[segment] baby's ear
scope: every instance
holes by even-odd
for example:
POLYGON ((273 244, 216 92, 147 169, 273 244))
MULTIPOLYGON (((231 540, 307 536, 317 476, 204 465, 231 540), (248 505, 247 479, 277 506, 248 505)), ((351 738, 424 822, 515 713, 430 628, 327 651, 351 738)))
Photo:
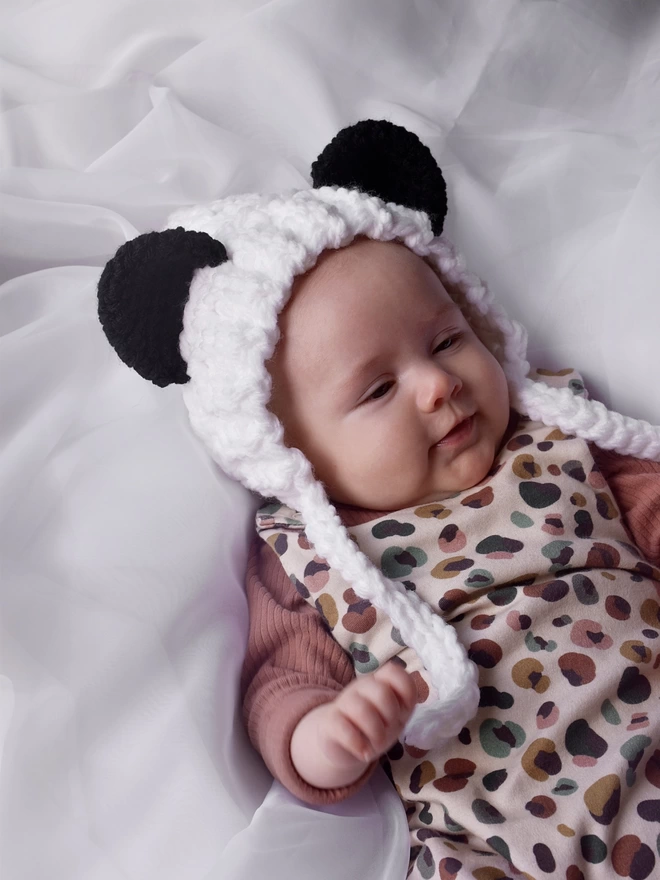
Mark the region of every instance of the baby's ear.
POLYGON ((340 131, 312 165, 311 174, 314 187, 337 186, 356 189, 402 206, 424 211, 428 214, 434 234, 440 236, 447 210, 446 185, 441 171, 428 147, 423 144, 415 134, 402 127, 385 120, 363 120, 340 131))
POLYGON ((179 228, 143 234, 121 246, 103 270, 98 286, 98 311, 100 322, 110 343, 123 361, 145 378, 162 387, 172 383, 183 384, 189 380, 185 363, 179 351, 179 338, 183 328, 183 311, 189 295, 189 286, 195 270, 205 266, 218 266, 228 258, 223 244, 205 233, 189 231, 179 228))

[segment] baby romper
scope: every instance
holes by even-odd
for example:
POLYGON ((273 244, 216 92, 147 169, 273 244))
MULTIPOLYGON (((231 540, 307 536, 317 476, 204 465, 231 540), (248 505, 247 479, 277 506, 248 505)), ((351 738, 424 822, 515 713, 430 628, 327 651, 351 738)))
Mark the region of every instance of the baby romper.
MULTIPOLYGON (((348 529, 362 550, 388 576, 414 591, 453 624, 479 670, 481 697, 479 712, 461 732, 441 748, 425 751, 398 742, 387 755, 386 766, 407 810, 411 836, 411 873, 414 878, 497 880, 510 876, 567 878, 650 877, 656 872, 660 810, 659 676, 660 572, 643 561, 628 537, 608 488, 585 442, 523 418, 483 482, 446 500, 400 511, 348 529)), ((277 503, 260 509, 257 529, 278 555, 295 588, 322 615, 334 637, 352 657, 357 674, 368 673, 391 658, 405 665, 416 681, 420 702, 429 698, 432 687, 414 651, 406 646, 385 615, 357 596, 348 584, 313 552, 296 512, 277 503)), ((564 371, 558 377, 542 373, 544 381, 567 384, 577 393, 585 393, 575 373, 564 371)))

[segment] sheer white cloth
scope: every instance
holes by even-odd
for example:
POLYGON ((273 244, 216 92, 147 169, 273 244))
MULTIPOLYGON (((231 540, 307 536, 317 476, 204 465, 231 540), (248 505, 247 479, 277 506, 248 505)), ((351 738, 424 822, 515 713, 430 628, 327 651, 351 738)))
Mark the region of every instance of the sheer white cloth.
POLYGON ((247 624, 242 579, 254 502, 244 490, 218 473, 190 433, 178 388, 157 390, 120 364, 102 336, 95 314, 95 287, 101 266, 127 238, 160 226, 173 207, 243 191, 306 185, 309 164, 338 129, 363 117, 386 117, 414 129, 431 147, 449 179, 448 233, 510 312, 529 328, 533 363, 579 368, 596 395, 624 413, 660 423, 660 247, 660 7, 652 0, 502 0, 414 0, 5 0, 0 9, 0 156, 0 407, 0 557, 0 871, 6 880, 180 880, 245 880, 249 877, 400 880, 407 864, 405 816, 382 774, 353 800, 328 810, 310 810, 275 785, 248 743, 240 722, 237 689, 247 624))

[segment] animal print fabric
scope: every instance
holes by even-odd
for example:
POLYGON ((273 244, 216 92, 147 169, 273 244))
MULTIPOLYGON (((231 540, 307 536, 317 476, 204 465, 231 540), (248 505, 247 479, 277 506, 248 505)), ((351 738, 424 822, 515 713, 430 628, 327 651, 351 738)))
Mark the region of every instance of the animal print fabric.
MULTIPOLYGON (((349 530, 363 552, 388 576, 414 591, 454 626, 479 670, 481 698, 478 713, 459 735, 440 749, 423 751, 398 741, 383 762, 406 808, 411 835, 410 878, 429 880, 501 880, 512 877, 604 880, 616 876, 639 880, 660 875, 660 571, 645 562, 630 542, 615 502, 584 441, 523 418, 482 483, 451 498, 386 515, 349 530)), ((321 614, 334 637, 351 656, 357 675, 368 673, 392 658, 414 675, 420 703, 432 694, 426 671, 386 616, 364 600, 313 551, 297 512, 273 502, 257 514, 257 529, 276 551, 295 589, 321 614)), ((572 371, 539 372, 543 380, 585 394, 580 377, 572 371)))

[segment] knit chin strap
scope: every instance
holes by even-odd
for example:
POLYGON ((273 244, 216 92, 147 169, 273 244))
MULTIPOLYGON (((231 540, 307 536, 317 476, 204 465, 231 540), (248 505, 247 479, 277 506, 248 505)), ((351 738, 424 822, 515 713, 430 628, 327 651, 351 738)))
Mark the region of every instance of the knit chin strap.
POLYGON ((306 525, 306 535, 320 555, 354 585, 358 594, 387 615, 405 643, 415 650, 429 673, 437 694, 436 699, 417 707, 406 727, 405 740, 419 748, 428 749, 456 735, 476 713, 480 697, 476 667, 468 658, 464 646, 459 642, 455 629, 414 593, 407 591, 403 585, 385 577, 355 545, 319 483, 312 480, 300 495, 298 508, 306 525))
POLYGON ((660 426, 654 426, 643 420, 636 420, 607 409, 601 402, 574 395, 569 388, 552 388, 541 382, 526 379, 518 392, 523 411, 531 418, 547 425, 559 427, 564 433, 576 435, 599 446, 600 448, 645 459, 660 461, 660 426))

